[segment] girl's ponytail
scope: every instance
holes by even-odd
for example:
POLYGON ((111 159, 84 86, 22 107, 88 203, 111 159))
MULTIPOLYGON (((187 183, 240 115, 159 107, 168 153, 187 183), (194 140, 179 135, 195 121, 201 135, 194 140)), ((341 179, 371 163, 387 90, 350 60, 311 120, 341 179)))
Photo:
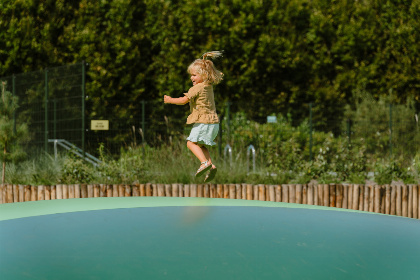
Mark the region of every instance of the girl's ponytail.
POLYGON ((223 50, 221 51, 213 51, 207 52, 202 55, 202 59, 204 60, 209 57, 210 58, 214 59, 220 57, 224 56, 223 55, 223 50))

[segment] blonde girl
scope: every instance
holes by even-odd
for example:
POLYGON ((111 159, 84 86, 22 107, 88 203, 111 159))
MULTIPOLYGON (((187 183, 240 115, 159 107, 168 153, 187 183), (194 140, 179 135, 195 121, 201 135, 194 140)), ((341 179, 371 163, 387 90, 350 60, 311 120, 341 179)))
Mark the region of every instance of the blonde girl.
POLYGON ((216 69, 212 61, 207 58, 218 58, 223 54, 218 51, 203 53, 202 59, 197 59, 189 65, 188 72, 191 76, 191 80, 193 85, 183 97, 175 98, 165 95, 164 98, 164 103, 182 105, 189 103, 191 112, 187 119, 187 124, 194 124, 187 141, 187 146, 200 161, 201 164, 195 175, 197 177, 207 173, 204 181, 207 182, 213 179, 216 175, 217 169, 210 156, 209 151, 206 146, 212 146, 217 144, 214 142, 219 130, 219 119, 216 110, 214 98, 213 86, 221 82, 223 78, 223 73, 216 69))

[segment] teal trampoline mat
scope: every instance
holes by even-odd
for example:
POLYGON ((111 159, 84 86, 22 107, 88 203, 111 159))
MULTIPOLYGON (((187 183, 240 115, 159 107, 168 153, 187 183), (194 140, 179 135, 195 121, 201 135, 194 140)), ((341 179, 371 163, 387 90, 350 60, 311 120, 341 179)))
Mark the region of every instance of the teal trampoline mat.
POLYGON ((420 268, 418 262, 420 255, 420 220, 399 217, 313 206, 240 200, 192 198, 140 197, 123 198, 102 198, 61 200, 30 202, 0 205, 0 279, 324 279, 420 279, 420 268))

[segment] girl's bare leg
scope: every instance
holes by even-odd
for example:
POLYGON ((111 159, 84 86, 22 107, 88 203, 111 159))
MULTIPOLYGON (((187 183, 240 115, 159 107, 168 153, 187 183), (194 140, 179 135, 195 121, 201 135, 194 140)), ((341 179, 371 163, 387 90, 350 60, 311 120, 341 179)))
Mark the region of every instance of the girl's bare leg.
POLYGON ((187 141, 187 146, 192 152, 200 161, 200 162, 204 162, 208 160, 205 154, 200 146, 193 142, 189 141, 187 141))
MULTIPOLYGON (((208 150, 205 146, 200 146, 202 151, 203 151, 203 153, 208 161, 209 161, 211 164, 212 162, 209 151, 208 150)), ((212 164, 213 168, 216 167, 212 164)))

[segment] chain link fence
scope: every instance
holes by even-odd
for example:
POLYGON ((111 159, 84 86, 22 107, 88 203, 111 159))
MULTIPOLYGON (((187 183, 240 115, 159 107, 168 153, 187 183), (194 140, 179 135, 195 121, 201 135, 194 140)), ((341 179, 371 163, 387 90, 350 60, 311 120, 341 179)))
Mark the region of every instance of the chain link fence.
MULTIPOLYGON (((88 117, 92 106, 90 99, 85 96, 86 70, 86 63, 74 64, 0 78, 0 81, 7 81, 7 89, 19 98, 19 108, 16 113, 16 122, 27 122, 31 135, 30 150, 37 148, 51 152, 53 147, 47 140, 52 139, 63 139, 92 154, 97 155, 100 144, 112 154, 118 155, 122 148, 133 147, 146 143, 150 145, 167 145, 177 141, 184 141, 191 127, 184 125, 189 112, 189 106, 166 105, 159 101, 140 100, 136 105, 124 100, 103 101, 101 114, 92 119, 88 117), (115 105, 125 109, 125 114, 118 114, 115 105)), ((307 117, 302 121, 305 125, 298 124, 302 130, 299 141, 304 142, 308 160, 314 159, 314 148, 323 144, 314 136, 316 131, 322 131, 330 133, 337 137, 343 137, 350 143, 363 139, 367 146, 367 152, 380 154, 384 157, 395 156, 413 156, 419 152, 420 138, 418 116, 415 110, 402 105, 373 102, 367 102, 360 110, 351 115, 326 120, 321 118, 317 104, 302 103, 307 111, 307 117)), ((222 121, 222 128, 218 136, 218 151, 220 156, 227 144, 235 150, 241 149, 245 153, 249 145, 254 145, 258 151, 264 141, 275 143, 276 139, 285 139, 284 123, 280 120, 280 112, 268 112, 266 117, 247 121, 246 116, 239 114, 235 108, 241 108, 241 105, 229 103, 218 104, 218 112, 222 121)))

